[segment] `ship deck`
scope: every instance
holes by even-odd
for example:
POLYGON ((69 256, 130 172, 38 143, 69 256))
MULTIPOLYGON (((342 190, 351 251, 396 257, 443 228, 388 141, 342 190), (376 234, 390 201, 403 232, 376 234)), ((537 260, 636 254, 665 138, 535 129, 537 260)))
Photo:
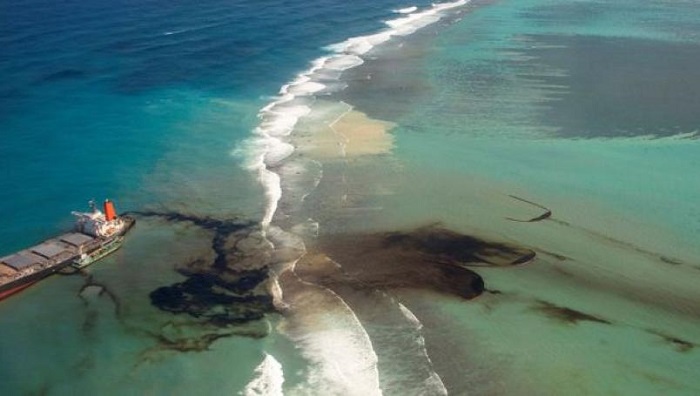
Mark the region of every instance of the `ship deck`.
POLYGON ((71 232, 47 240, 39 244, 4 257, 0 258, 0 288, 15 281, 52 268, 57 270, 70 263, 84 252, 88 252, 98 247, 101 242, 100 239, 84 234, 76 232, 71 232))

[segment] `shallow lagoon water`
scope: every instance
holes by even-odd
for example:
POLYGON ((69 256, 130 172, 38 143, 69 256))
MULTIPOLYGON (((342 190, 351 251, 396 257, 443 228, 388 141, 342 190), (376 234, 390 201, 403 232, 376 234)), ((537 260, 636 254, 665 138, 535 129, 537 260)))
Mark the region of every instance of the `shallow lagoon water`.
MULTIPOLYGON (((694 44, 673 28, 671 33, 659 21, 594 18, 573 10, 560 25, 541 22, 545 15, 560 18, 568 3, 543 4, 500 2, 455 15, 445 25, 380 48, 364 66, 350 71, 351 86, 339 96, 373 118, 394 123, 394 155, 371 158, 341 158, 324 164, 324 177, 305 205, 321 222, 321 234, 401 229, 439 222, 462 232, 522 244, 538 251, 537 260, 516 270, 476 269, 492 292, 470 302, 434 300, 402 290, 397 297, 422 323, 429 356, 449 393, 555 394, 562 389, 574 394, 620 393, 625 394, 692 394, 698 389, 691 370, 697 363, 697 328, 698 214, 695 203, 700 189, 692 170, 699 152, 692 104, 694 44), (541 222, 526 222, 542 214, 545 207, 552 215, 541 222)), ((609 18, 615 14, 604 4, 588 3, 584 8, 609 18)), ((369 297, 351 307, 360 313, 382 299, 369 297)), ((665 17, 684 19, 683 11, 669 7, 665 17)), ((659 3, 639 13, 658 12, 659 3)))

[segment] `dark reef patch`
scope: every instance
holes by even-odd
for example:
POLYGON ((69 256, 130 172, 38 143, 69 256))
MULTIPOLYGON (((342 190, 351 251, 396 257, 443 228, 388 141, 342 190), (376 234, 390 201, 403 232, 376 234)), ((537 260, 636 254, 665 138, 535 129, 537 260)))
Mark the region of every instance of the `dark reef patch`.
POLYGON ((537 300, 537 305, 535 309, 546 314, 549 317, 566 323, 575 324, 581 321, 589 321, 609 325, 613 324, 609 320, 585 313, 569 308, 556 305, 547 301, 537 300))
POLYGON ((700 74, 695 70, 700 58, 700 45, 693 42, 659 40, 627 37, 605 37, 594 35, 568 35, 536 34, 526 36, 527 45, 515 49, 522 78, 526 79, 540 87, 548 99, 539 116, 544 124, 556 130, 558 135, 568 138, 581 138, 651 136, 661 137, 696 132, 700 120, 699 105, 700 74))

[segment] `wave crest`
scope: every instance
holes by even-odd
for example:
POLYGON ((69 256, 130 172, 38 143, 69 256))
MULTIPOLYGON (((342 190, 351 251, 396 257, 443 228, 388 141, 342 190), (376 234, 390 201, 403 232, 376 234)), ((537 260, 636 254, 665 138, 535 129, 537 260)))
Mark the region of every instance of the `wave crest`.
MULTIPOLYGON (((301 72, 291 81, 281 87, 276 97, 258 112, 260 123, 254 130, 253 136, 234 152, 247 154, 246 167, 256 173, 265 190, 266 204, 261 226, 268 238, 275 239, 279 227, 272 226, 283 194, 283 166, 296 150, 288 141, 300 119, 310 114, 318 95, 327 95, 345 88, 345 84, 340 81, 343 72, 364 64, 363 56, 377 46, 397 37, 406 36, 441 19, 446 11, 467 4, 468 0, 436 4, 420 12, 417 7, 408 7, 397 11, 400 17, 385 22, 386 28, 376 33, 355 37, 324 47, 329 54, 313 60, 308 69, 301 72)), ((285 274, 294 279, 293 268, 298 257, 287 260, 286 264, 272 270, 272 287, 278 303, 286 309, 291 316, 283 321, 291 328, 286 332, 301 348, 302 352, 312 363, 306 386, 326 393, 351 394, 381 394, 378 381, 377 357, 368 334, 350 307, 334 292, 318 285, 300 284, 299 280, 284 282, 285 274), (321 299, 328 307, 333 307, 334 315, 328 311, 318 312, 310 302, 321 299), (297 291, 288 296, 283 288, 288 284, 296 285, 297 291)), ((281 364, 267 354, 255 379, 246 388, 246 396, 269 390, 274 394, 281 394, 283 379, 281 364)), ((431 388, 442 389, 439 377, 427 378, 431 388)), ((309 220, 309 227, 310 232, 317 232, 318 224, 309 220)), ((291 232, 299 231, 292 227, 291 232)))

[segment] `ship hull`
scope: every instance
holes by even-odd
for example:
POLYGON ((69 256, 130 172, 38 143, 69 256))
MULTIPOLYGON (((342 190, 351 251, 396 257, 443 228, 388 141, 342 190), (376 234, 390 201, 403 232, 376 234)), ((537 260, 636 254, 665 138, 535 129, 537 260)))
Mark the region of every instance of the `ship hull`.
POLYGON ((81 269, 86 267, 95 262, 100 260, 105 257, 111 254, 120 248, 123 242, 123 236, 118 236, 111 239, 102 244, 100 248, 97 249, 93 252, 82 257, 77 258, 73 261, 72 266, 77 269, 81 269))
POLYGON ((16 293, 18 293, 38 282, 38 280, 37 280, 20 285, 13 288, 10 288, 4 291, 0 291, 0 301, 16 293))
POLYGON ((22 291, 43 279, 53 274, 63 268, 71 264, 70 260, 67 261, 41 271, 32 274, 1 286, 0 289, 0 301, 22 291))
MULTIPOLYGON (((52 266, 23 277, 14 280, 5 284, 0 285, 0 301, 18 293, 22 291, 43 279, 71 265, 75 266, 80 259, 80 256, 75 256, 52 266)), ((92 255, 90 261, 81 265, 79 263, 77 267, 81 268, 101 259, 117 250, 121 247, 123 236, 132 228, 135 223, 135 219, 128 216, 121 217, 125 223, 123 230, 117 234, 107 239, 96 249, 87 254, 92 255), (108 248, 101 251, 98 251, 105 247, 107 244, 108 248), (110 243, 115 246, 109 247, 110 243)))

